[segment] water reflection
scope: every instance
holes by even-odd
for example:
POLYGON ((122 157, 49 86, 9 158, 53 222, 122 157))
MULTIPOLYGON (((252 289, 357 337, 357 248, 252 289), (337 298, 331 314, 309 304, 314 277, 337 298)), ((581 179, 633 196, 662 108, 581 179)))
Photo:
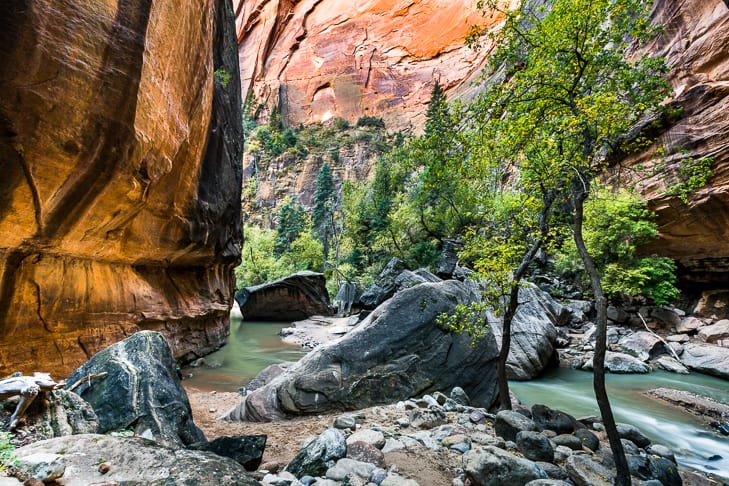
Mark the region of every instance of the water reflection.
POLYGON ((297 361, 303 354, 300 346, 284 343, 278 335, 279 330, 291 324, 287 322, 269 322, 243 321, 239 318, 231 317, 231 331, 227 344, 217 351, 205 357, 207 365, 199 368, 183 368, 183 376, 194 375, 184 380, 186 384, 205 391, 236 391, 247 383, 263 369, 272 364, 290 361, 297 361))

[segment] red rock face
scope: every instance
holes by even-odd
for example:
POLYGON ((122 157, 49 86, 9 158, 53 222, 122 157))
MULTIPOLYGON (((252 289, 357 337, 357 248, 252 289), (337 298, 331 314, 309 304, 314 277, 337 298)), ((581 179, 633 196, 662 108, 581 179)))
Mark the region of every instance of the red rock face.
POLYGON ((652 150, 631 159, 627 163, 645 163, 655 155, 655 148, 662 147, 670 154, 662 159, 664 169, 653 176, 645 178, 639 186, 657 213, 661 238, 650 250, 677 260, 686 283, 710 287, 725 286, 729 279, 729 49, 729 6, 722 0, 678 0, 657 3, 653 15, 657 23, 663 25, 664 33, 648 48, 655 54, 665 57, 671 69, 670 80, 676 94, 676 101, 684 109, 680 119, 664 128, 652 150), (713 172, 709 185, 696 191, 685 204, 676 196, 667 196, 666 191, 678 182, 677 173, 687 157, 699 158, 714 157, 713 172))
POLYGON ((340 116, 352 122, 362 116, 383 117, 389 129, 421 128, 433 83, 437 78, 451 97, 467 88, 467 82, 480 72, 486 53, 472 50, 463 44, 471 25, 484 22, 473 0, 370 0, 362 2, 347 2, 336 0, 275 1, 271 0, 236 0, 237 20, 239 36, 241 74, 244 96, 252 91, 261 101, 280 104, 284 118, 289 124, 308 123, 340 116))
MULTIPOLYGON (((433 81, 439 78, 450 98, 469 96, 478 88, 471 83, 486 61, 485 49, 479 54, 463 46, 470 25, 485 23, 471 0, 424 0, 416 1, 372 0, 354 3, 331 0, 276 1, 268 0, 236 0, 243 93, 253 92, 261 101, 278 102, 289 124, 319 121, 330 116, 340 116, 352 121, 361 115, 383 116, 389 129, 421 128, 433 81)), ((666 29, 648 49, 654 54, 664 56, 672 67, 670 78, 684 115, 659 131, 656 145, 646 152, 625 161, 627 165, 650 162, 659 146, 669 152, 661 161, 666 168, 640 182, 641 190, 657 212, 662 239, 648 250, 677 259, 686 282, 714 287, 729 282, 729 81, 729 2, 722 0, 673 0, 656 2, 652 17, 666 29), (666 188, 676 184, 679 166, 686 157, 700 158, 709 156, 715 158, 710 185, 698 191, 686 205, 678 197, 666 195, 666 188), (679 146, 685 153, 675 151, 679 146)))
POLYGON ((158 329, 167 335, 177 358, 219 348, 227 334, 227 315, 233 292, 232 268, 240 254, 240 137, 238 75, 232 76, 226 89, 214 82, 214 69, 225 69, 237 75, 232 15, 227 22, 233 58, 213 49, 214 43, 225 46, 226 10, 215 0, 183 0, 175 2, 129 1, 22 0, 3 7, 0 16, 0 279, 0 372, 43 370, 62 376, 86 360, 89 355, 139 329, 158 329))

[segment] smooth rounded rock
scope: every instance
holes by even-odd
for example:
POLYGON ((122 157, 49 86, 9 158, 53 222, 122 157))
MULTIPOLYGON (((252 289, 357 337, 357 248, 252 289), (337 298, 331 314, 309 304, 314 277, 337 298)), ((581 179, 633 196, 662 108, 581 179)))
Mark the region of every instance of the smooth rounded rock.
POLYGON ((567 447, 572 450, 582 450, 582 440, 574 435, 568 434, 562 434, 551 438, 552 441, 559 446, 563 446, 567 447))
POLYGON ((558 410, 554 410, 547 406, 542 404, 534 404, 531 409, 532 419, 540 430, 554 430, 557 434, 570 433, 574 431, 575 418, 570 415, 558 410))
POLYGON ((347 448, 347 457, 359 461, 373 464, 379 467, 384 467, 385 465, 384 455, 381 450, 374 446, 365 442, 357 441, 356 442, 348 443, 347 448))
POLYGON ((547 474, 533 462, 513 455, 495 447, 488 446, 483 449, 471 450, 463 455, 463 466, 466 477, 473 486, 497 486, 523 484, 536 479, 548 479, 547 474))
POLYGON ((575 430, 574 436, 581 440, 583 446, 595 452, 600 446, 599 438, 592 432, 585 428, 575 430))
POLYGON ((508 441, 514 441, 518 432, 523 431, 537 431, 538 429, 534 421, 517 412, 509 410, 503 410, 498 412, 494 421, 494 430, 497 435, 508 441))
POLYGON ((585 455, 580 454, 578 455, 572 455, 567 459, 566 468, 569 477, 576 486, 613 486, 615 476, 615 472, 609 469, 585 455))
POLYGON ((386 442, 385 436, 382 432, 372 429, 362 429, 350 435, 346 440, 348 445, 354 442, 365 442, 379 449, 383 448, 386 442))
POLYGON ((552 447, 548 438, 537 432, 529 431, 522 431, 516 434, 516 442, 518 450, 529 460, 547 462, 551 463, 554 459, 554 452, 552 447))
POLYGON ((651 443, 650 439, 643 434, 638 428, 630 424, 618 423, 616 425, 619 436, 623 438, 627 439, 633 442, 637 447, 643 448, 647 446, 651 443))

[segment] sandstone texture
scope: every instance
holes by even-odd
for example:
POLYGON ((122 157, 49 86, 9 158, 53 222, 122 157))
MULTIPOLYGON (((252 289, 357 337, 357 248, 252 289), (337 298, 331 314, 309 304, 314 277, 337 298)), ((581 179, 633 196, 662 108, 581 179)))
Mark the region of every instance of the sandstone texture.
POLYGON ((729 194, 729 125, 726 114, 729 109, 729 56, 725 47, 729 41, 729 5, 723 0, 681 0, 674 2, 656 2, 652 15, 656 23, 663 25, 664 32, 648 48, 653 55, 664 56, 671 69, 669 78, 675 93, 674 103, 682 108, 682 113, 674 120, 666 121, 658 132, 658 140, 651 150, 628 160, 629 164, 643 163, 650 165, 649 159, 656 157, 655 151, 659 147, 667 151, 666 157, 657 157, 663 169, 641 181, 639 187, 658 215, 660 238, 649 250, 677 260, 683 277, 687 282, 712 287, 725 284, 729 275, 729 194), (667 190, 677 183, 680 166, 690 157, 697 159, 713 157, 713 176, 706 187, 701 188, 684 203, 678 196, 666 194, 667 190))
POLYGON ((285 121, 290 124, 309 123, 340 117, 353 121, 362 116, 382 117, 390 129, 420 128, 424 123, 426 106, 434 83, 437 79, 451 98, 469 88, 467 81, 478 75, 486 57, 486 50, 476 51, 464 46, 464 40, 471 26, 485 22, 472 0, 422 0, 417 2, 394 0, 368 0, 361 2, 345 2, 334 0, 275 1, 271 0, 235 1, 239 42, 240 62, 244 96, 253 93, 261 102, 279 104, 285 121))
POLYGON ((240 216, 241 156, 240 91, 232 4, 226 0, 182 0, 175 2, 125 1, 24 0, 3 6, 0 18, 0 246, 0 372, 48 370, 63 376, 104 347, 142 329, 156 329, 167 335, 176 358, 190 358, 221 346, 228 332, 228 313, 234 289, 232 269, 240 257, 240 216))

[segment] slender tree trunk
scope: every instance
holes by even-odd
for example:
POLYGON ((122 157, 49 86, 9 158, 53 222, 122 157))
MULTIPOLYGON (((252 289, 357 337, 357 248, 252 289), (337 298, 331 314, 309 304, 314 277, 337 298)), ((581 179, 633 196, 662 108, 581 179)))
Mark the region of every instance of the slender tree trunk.
POLYGON ((612 411, 605 385, 605 360, 607 345, 606 337, 607 325, 607 300, 602 289, 600 276, 586 248, 583 237, 584 201, 588 198, 589 184, 586 183, 572 194, 575 208, 574 231, 574 239, 576 246, 590 279, 595 301, 597 315, 596 320, 597 325, 595 351, 593 361, 593 386, 595 395, 603 421, 615 462, 617 473, 615 486, 631 486, 630 472, 612 411))

